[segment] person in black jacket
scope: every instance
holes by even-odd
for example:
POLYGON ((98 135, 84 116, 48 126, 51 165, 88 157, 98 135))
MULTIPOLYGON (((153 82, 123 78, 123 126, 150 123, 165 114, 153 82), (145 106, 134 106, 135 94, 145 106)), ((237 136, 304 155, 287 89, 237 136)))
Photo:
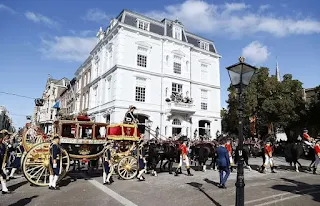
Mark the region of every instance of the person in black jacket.
POLYGON ((7 173, 6 175, 5 168, 3 167, 6 160, 7 153, 7 149, 5 143, 4 145, 3 140, 5 136, 5 134, 4 133, 0 133, 0 178, 2 189, 2 194, 5 194, 10 193, 6 185, 7 173))
POLYGON ((53 139, 53 141, 50 145, 50 162, 49 169, 50 173, 49 180, 49 189, 54 190, 59 190, 59 187, 56 185, 59 178, 59 176, 61 173, 61 164, 62 151, 60 145, 60 138, 59 136, 55 136, 53 139))
POLYGON ((230 168, 229 170, 230 165, 229 154, 227 149, 225 148, 224 143, 222 145, 221 143, 217 149, 216 148, 217 159, 217 163, 219 168, 220 178, 220 183, 219 187, 222 188, 226 189, 226 187, 225 185, 230 174, 230 168), (224 174, 225 172, 225 176, 224 174))

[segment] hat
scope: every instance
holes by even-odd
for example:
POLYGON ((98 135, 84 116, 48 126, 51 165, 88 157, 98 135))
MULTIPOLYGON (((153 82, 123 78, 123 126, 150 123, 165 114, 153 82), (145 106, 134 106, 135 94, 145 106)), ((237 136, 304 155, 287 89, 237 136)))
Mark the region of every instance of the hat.
POLYGON ((133 105, 131 105, 130 104, 129 109, 135 109, 137 108, 133 105))
POLYGON ((308 130, 309 129, 305 128, 303 129, 304 133, 305 131, 308 132, 308 130))
POLYGON ((55 139, 60 139, 60 136, 58 135, 56 135, 52 138, 55 139))

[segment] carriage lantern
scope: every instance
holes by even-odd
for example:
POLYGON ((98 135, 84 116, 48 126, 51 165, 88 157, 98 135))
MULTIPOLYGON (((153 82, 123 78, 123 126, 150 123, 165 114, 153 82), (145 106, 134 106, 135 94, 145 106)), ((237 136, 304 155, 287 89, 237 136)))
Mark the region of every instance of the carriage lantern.
POLYGON ((236 206, 244 206, 244 167, 243 169, 244 160, 242 155, 243 145, 243 101, 242 94, 244 87, 249 85, 250 81, 256 70, 256 68, 244 62, 246 58, 242 57, 239 57, 239 63, 230 66, 226 68, 228 71, 232 86, 238 89, 239 95, 238 94, 239 100, 239 154, 240 160, 238 164, 237 174, 236 189, 236 206))

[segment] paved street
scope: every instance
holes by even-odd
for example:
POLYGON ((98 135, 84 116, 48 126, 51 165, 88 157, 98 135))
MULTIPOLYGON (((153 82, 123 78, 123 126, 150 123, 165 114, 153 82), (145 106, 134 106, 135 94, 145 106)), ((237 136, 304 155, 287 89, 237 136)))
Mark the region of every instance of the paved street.
MULTIPOLYGON (((236 189, 234 185, 236 178, 236 172, 232 173, 228 182, 226 190, 219 189, 216 185, 219 180, 219 176, 217 171, 209 170, 206 173, 193 171, 194 177, 189 177, 183 174, 178 177, 165 173, 161 173, 157 178, 145 174, 147 180, 144 182, 138 182, 137 180, 123 181, 115 179, 115 183, 109 186, 102 185, 100 174, 95 177, 89 177, 84 174, 71 175, 73 178, 77 176, 77 180, 67 177, 61 184, 61 191, 51 191, 46 188, 40 187, 31 187, 23 177, 8 182, 8 186, 15 192, 9 195, 1 195, 0 202, 0 206, 16 205, 30 205, 34 206, 51 205, 85 206, 90 205, 121 205, 158 206, 169 205, 178 206, 182 205, 186 206, 197 205, 218 205, 229 206, 234 205, 235 195, 236 189)), ((315 206, 320 204, 320 175, 313 175, 307 172, 303 172, 287 171, 285 167, 281 167, 277 170, 277 174, 261 174, 255 171, 245 171, 246 184, 245 191, 245 205, 251 206, 276 205, 302 205, 315 206)), ((260 165, 262 160, 258 158, 249 160, 252 165, 260 165)), ((283 161, 283 159, 275 158, 277 165, 286 165, 283 161)), ((303 165, 308 165, 310 162, 301 160, 303 165)))

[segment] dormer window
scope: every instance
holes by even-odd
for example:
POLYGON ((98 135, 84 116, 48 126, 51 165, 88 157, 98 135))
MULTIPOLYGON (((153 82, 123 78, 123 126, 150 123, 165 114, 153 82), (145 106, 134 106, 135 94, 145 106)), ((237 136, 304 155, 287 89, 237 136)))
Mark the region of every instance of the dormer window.
POLYGON ((182 29, 180 27, 176 26, 174 26, 172 32, 173 30, 173 36, 172 34, 173 38, 180 40, 182 40, 182 29))
POLYGON ((203 49, 209 51, 209 43, 202 41, 200 41, 199 45, 201 49, 203 49))
POLYGON ((139 29, 143 29, 144 30, 149 31, 150 23, 145 21, 139 20, 138 18, 137 22, 137 26, 139 29))

